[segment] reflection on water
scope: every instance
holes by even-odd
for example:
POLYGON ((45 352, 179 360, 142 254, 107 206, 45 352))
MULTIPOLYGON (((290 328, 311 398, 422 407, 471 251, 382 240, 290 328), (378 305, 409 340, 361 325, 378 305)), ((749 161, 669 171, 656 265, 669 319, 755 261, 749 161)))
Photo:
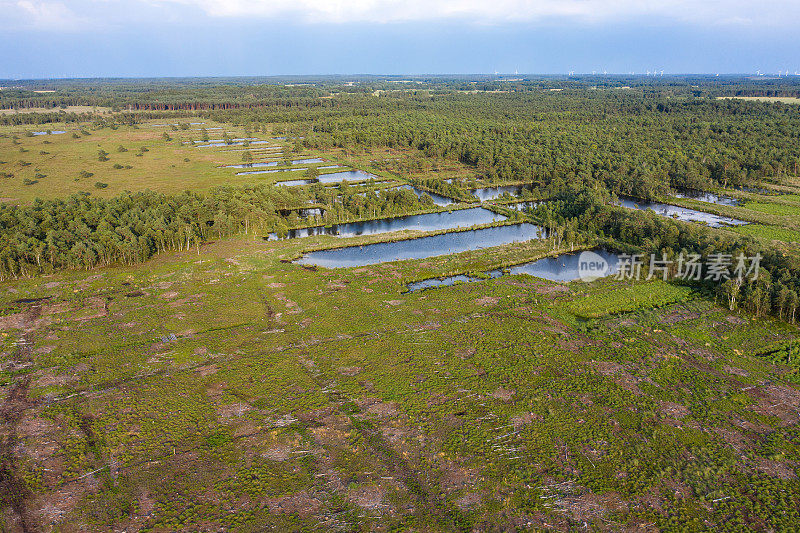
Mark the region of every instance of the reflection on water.
POLYGON ((499 197, 506 193, 515 196, 519 195, 524 187, 516 185, 507 185, 505 186, 501 186, 480 188, 469 191, 478 198, 482 202, 494 199, 499 197))
POLYGON ((380 179, 376 175, 360 170, 347 170, 349 171, 344 171, 325 174, 320 175, 318 179, 320 183, 335 183, 343 181, 356 181, 374 179, 380 179))
POLYGON ((313 180, 301 179, 299 180, 288 180, 274 183, 275 186, 299 186, 311 184, 313 180))
POLYGON ((729 206, 737 206, 741 203, 737 199, 727 196, 721 196, 713 193, 702 191, 691 191, 676 192, 674 196, 678 198, 693 199, 703 202, 729 206))
MULTIPOLYGON (((458 275, 441 278, 433 278, 412 283, 407 285, 407 292, 414 292, 431 288, 449 286, 459 283, 471 283, 499 277, 506 274, 516 275, 525 274, 553 281, 564 282, 569 282, 581 279, 580 270, 580 262, 581 252, 572 252, 553 257, 547 257, 531 262, 522 264, 503 270, 497 269, 486 272, 485 277, 458 275)), ((618 273, 618 255, 605 249, 597 249, 592 252, 603 258, 607 265, 606 276, 618 273)))
POLYGON ((59 130, 52 130, 50 131, 41 131, 33 132, 33 135, 37 136, 44 135, 52 134, 53 135, 66 133, 65 131, 59 130))
POLYGON ((421 238, 311 252, 295 262, 300 264, 313 265, 330 268, 356 267, 392 261, 412 259, 422 259, 430 257, 457 253, 530 240, 540 238, 541 231, 539 227, 528 223, 518 224, 447 233, 421 238))
POLYGON ((627 198, 620 198, 620 205, 626 208, 642 210, 652 210, 658 215, 675 219, 700 223, 704 223, 711 227, 717 227, 743 225, 748 224, 748 222, 740 220, 672 205, 641 200, 635 200, 627 198))
MULTIPOLYGON (((299 238, 317 235, 332 235, 340 237, 349 237, 384 233, 407 230, 422 231, 437 231, 486 224, 507 219, 505 217, 483 208, 477 207, 468 209, 436 213, 431 213, 342 224, 327 227, 321 226, 291 230, 286 238, 299 238)), ((277 240, 277 234, 270 233, 267 240, 277 240)))

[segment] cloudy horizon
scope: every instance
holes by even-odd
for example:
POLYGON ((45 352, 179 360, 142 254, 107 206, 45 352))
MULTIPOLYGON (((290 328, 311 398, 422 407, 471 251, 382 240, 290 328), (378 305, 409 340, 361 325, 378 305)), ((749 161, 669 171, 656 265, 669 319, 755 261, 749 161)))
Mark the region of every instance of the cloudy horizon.
POLYGON ((90 77, 99 76, 173 76, 335 74, 448 74, 514 72, 549 74, 575 72, 643 73, 656 70, 672 73, 800 72, 800 39, 794 26, 800 18, 800 1, 780 0, 757 3, 736 0, 652 0, 648 1, 614 0, 355 0, 350 2, 314 0, 0 0, 6 23, 0 41, 10 53, 0 62, 0 78, 90 77))

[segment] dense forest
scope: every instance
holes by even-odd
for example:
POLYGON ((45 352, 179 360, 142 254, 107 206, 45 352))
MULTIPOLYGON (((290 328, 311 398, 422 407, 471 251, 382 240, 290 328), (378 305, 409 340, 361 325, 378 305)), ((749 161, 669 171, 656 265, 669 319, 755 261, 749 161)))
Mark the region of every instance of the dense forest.
POLYGON ((0 280, 30 276, 65 268, 75 269, 142 262, 159 252, 188 250, 210 239, 239 234, 276 231, 279 235, 292 226, 303 224, 334 224, 340 221, 368 217, 395 216, 434 206, 429 196, 419 198, 412 191, 399 189, 375 191, 364 194, 349 186, 326 187, 317 184, 306 190, 283 187, 220 187, 205 195, 188 192, 173 196, 149 192, 126 194, 109 200, 78 195, 62 200, 46 201, 38 200, 31 206, 0 205, 0 280), (297 215, 310 204, 322 206, 323 215, 302 219, 297 215))

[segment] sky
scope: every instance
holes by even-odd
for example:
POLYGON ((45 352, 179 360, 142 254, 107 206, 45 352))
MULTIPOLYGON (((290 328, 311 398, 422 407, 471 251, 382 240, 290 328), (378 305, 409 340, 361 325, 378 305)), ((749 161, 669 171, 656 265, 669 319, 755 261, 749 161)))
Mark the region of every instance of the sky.
POLYGON ((509 73, 552 74, 605 72, 623 74, 662 70, 668 74, 697 73, 800 73, 800 0, 0 0, 0 78, 25 78, 278 75, 321 74, 474 74, 509 73))

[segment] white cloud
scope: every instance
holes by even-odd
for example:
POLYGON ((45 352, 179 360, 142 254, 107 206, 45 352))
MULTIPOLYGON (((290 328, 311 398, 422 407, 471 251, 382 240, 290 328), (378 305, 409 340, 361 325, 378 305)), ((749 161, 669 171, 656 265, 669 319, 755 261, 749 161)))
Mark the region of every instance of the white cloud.
POLYGON ((147 25, 148 21, 173 22, 203 19, 290 19, 299 22, 330 24, 350 22, 371 23, 455 21, 476 24, 500 24, 518 22, 545 22, 553 20, 580 23, 616 23, 634 19, 652 24, 676 22, 701 25, 718 25, 735 27, 758 26, 791 27, 800 17, 800 0, 0 0, 0 10, 4 15, 0 27, 74 30, 92 27, 101 29, 113 26, 147 25))
POLYGON ((556 18, 596 22, 646 16, 661 19, 708 24, 739 23, 745 24, 784 25, 800 16, 800 2, 796 0, 151 0, 151 2, 165 4, 181 4, 198 8, 212 17, 255 17, 294 16, 303 21, 340 23, 345 22, 398 22, 454 19, 490 23, 537 21, 556 18))
POLYGON ((33 27, 41 29, 76 29, 85 24, 86 20, 72 11, 69 7, 62 2, 53 2, 34 0, 19 0, 10 5, 6 2, 0 4, 6 14, 13 17, 12 9, 22 27, 33 27))

